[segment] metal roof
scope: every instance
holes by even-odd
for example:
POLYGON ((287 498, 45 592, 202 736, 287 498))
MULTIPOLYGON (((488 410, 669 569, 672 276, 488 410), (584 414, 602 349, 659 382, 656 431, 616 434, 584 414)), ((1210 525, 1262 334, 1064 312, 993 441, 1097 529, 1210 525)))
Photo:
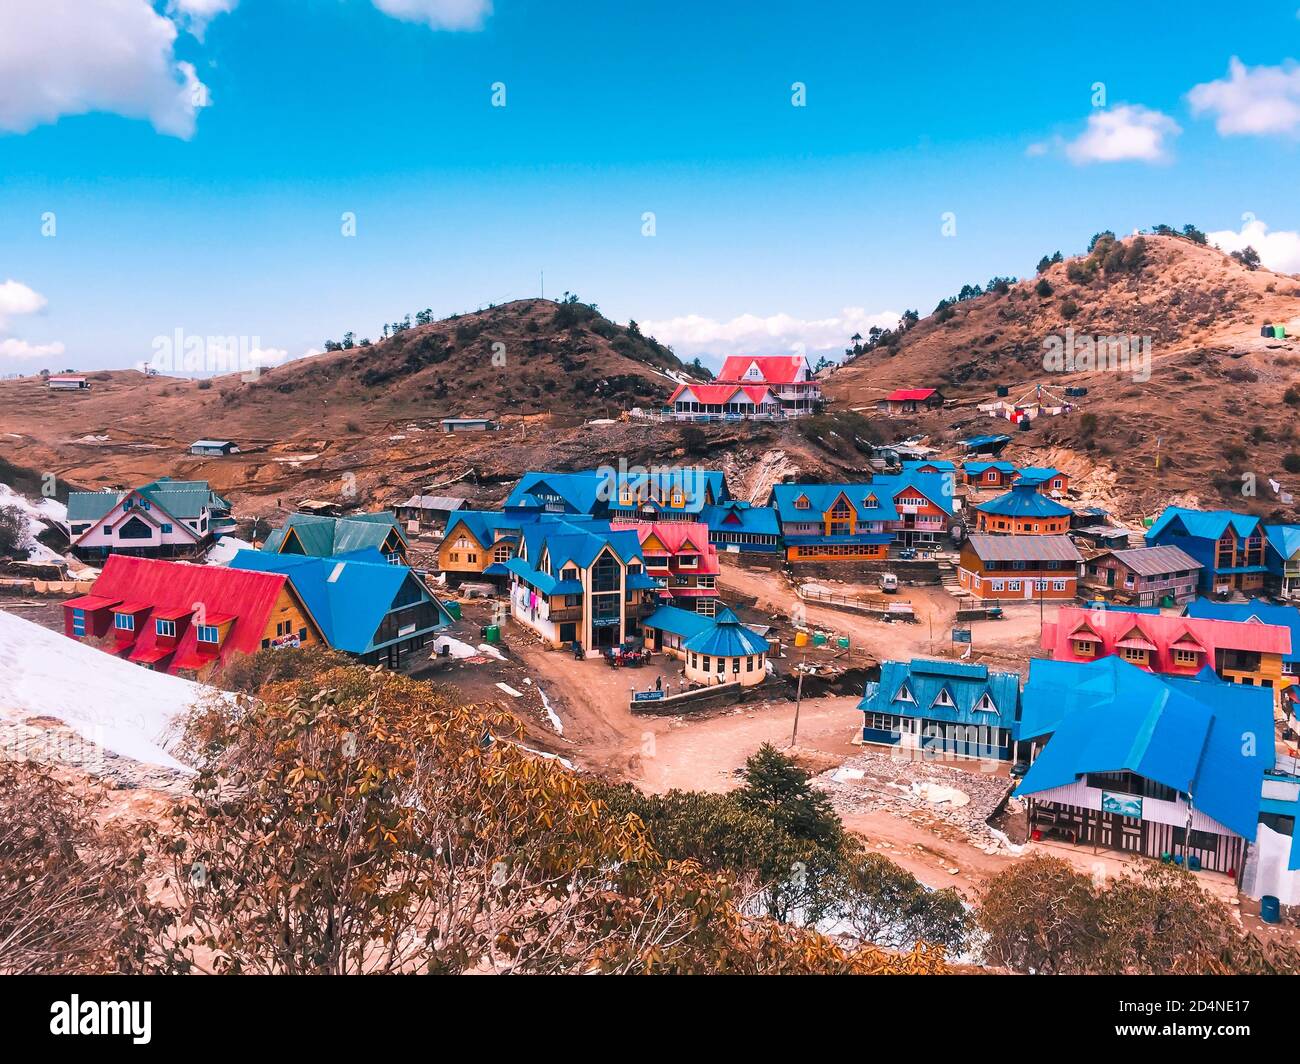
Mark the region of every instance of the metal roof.
POLYGON ((998 536, 982 534, 971 534, 967 541, 978 557, 984 561, 1081 561, 1081 556, 1072 541, 1066 535, 1008 535, 998 536))
POLYGON ((1107 552, 1122 564, 1142 576, 1154 576, 1188 570, 1197 570, 1203 568, 1202 564, 1176 546, 1154 546, 1150 547, 1127 549, 1117 549, 1107 552))

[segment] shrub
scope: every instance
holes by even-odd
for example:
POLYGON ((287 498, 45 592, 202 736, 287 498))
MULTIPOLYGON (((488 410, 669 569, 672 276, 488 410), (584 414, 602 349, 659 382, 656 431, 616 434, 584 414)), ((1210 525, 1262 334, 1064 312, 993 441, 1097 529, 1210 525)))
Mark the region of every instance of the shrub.
POLYGON ((1300 453, 1290 452, 1283 457, 1282 462, 1284 470, 1290 473, 1300 473, 1300 453))

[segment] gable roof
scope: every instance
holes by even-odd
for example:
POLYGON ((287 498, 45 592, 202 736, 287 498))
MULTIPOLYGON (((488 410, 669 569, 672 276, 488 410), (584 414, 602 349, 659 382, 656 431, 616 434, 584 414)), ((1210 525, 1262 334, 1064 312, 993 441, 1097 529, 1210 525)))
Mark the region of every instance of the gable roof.
POLYGON ((338 517, 298 513, 290 514, 281 528, 270 533, 261 549, 273 553, 281 552, 287 542, 296 541, 305 555, 319 558, 337 555, 372 547, 379 549, 394 532, 404 547, 408 542, 394 514, 388 510, 375 513, 338 517))
POLYGON ((1023 796, 1070 784, 1088 772, 1129 771, 1193 796, 1194 807, 1236 833, 1253 840, 1256 833, 1264 771, 1274 764, 1272 694, 1266 689, 1223 682, 1207 669, 1194 679, 1154 675, 1112 656, 1088 663, 1031 660, 1029 680, 1023 693, 1021 739, 1053 733, 1014 793, 1023 796), (1256 736, 1256 743, 1242 742, 1245 735, 1256 736))
POLYGON ((760 535, 778 536, 780 529, 776 510, 770 506, 758 506, 739 500, 729 500, 722 503, 705 506, 701 512, 701 518, 709 527, 711 531, 737 531, 760 535))
MULTIPOLYGON (((156 609, 179 611, 171 616, 190 615, 200 603, 208 620, 229 616, 233 621, 221 644, 221 657, 235 651, 250 653, 257 651, 272 611, 287 580, 279 573, 233 571, 226 567, 114 554, 109 556, 91 591, 94 597, 156 609)), ((194 660, 197 636, 195 625, 188 625, 177 642, 174 662, 192 661, 191 668, 205 662, 194 660)), ((150 653, 158 647, 154 626, 146 624, 137 633, 132 656, 150 653)))
POLYGON ((970 534, 966 542, 982 561, 1081 561, 1081 555, 1067 535, 1004 535, 970 534))
POLYGON ((669 605, 660 605, 642 622, 643 626, 678 635, 688 640, 709 630, 712 625, 712 618, 693 611, 669 605))
POLYGON ((890 402, 913 401, 923 401, 937 394, 937 390, 933 388, 901 388, 893 391, 885 397, 885 401, 890 402))
POLYGON ((389 564, 380 551, 372 547, 351 553, 344 557, 321 557, 240 550, 229 565, 232 569, 264 573, 279 573, 287 577, 320 627, 330 646, 355 654, 363 654, 376 649, 375 637, 384 618, 392 609, 399 592, 407 585, 418 591, 418 599, 433 603, 438 612, 438 625, 450 624, 452 619, 446 609, 428 590, 407 566, 389 564))
POLYGON ((1202 564, 1175 545, 1106 550, 1091 560, 1095 562, 1109 556, 1139 575, 1148 577, 1189 570, 1193 571, 1203 568, 1202 564))
POLYGON ((1012 463, 1005 461, 990 461, 988 462, 965 462, 963 468, 967 474, 978 474, 993 469, 1006 473, 1016 473, 1017 469, 1012 463))
POLYGON ((1287 524, 1285 525, 1264 525, 1264 532, 1270 548, 1278 554, 1283 560, 1288 560, 1300 553, 1300 525, 1287 524))
POLYGON ((229 510, 229 503, 210 488, 207 481, 175 481, 166 477, 127 491, 91 492, 69 492, 67 504, 67 522, 99 522, 133 491, 178 520, 191 520, 200 518, 205 510, 229 510))
POLYGON ((804 356, 729 356, 725 358, 723 365, 716 378, 719 382, 737 382, 745 380, 745 375, 751 366, 756 366, 762 375, 762 380, 766 383, 777 384, 790 384, 798 380, 801 371, 811 378, 811 373, 804 356))
POLYGON ((1136 645, 1130 637, 1134 629, 1140 632, 1147 649, 1193 644, 1208 648, 1285 655, 1293 651, 1289 627, 1271 623, 1242 623, 1246 618, 1219 618, 1209 615, 1188 614, 1183 616, 1152 611, 1127 610, 1113 607, 1102 611, 1069 605, 1060 607, 1055 620, 1043 623, 1041 642, 1046 649, 1057 650, 1061 632, 1068 632, 1069 639, 1083 622, 1094 634, 1103 635, 1116 646, 1136 645))
POLYGON ((1146 537, 1149 542, 1176 522, 1181 524, 1189 536, 1196 538, 1219 539, 1230 526, 1238 537, 1247 537, 1259 531, 1260 519, 1254 516, 1225 510, 1208 511, 1170 506, 1161 513, 1146 532, 1146 537))
POLYGON ((1222 602, 1197 597, 1184 608, 1184 616, 1192 618, 1204 618, 1232 622, 1246 622, 1285 628, 1291 632, 1290 650, 1283 653, 1283 660, 1289 662, 1300 661, 1300 610, 1293 606, 1268 603, 1256 598, 1244 603, 1222 602))
POLYGON ((890 661, 882 662, 880 682, 867 684, 857 708, 866 712, 899 712, 890 708, 900 691, 907 688, 916 705, 906 711, 908 716, 920 716, 947 722, 1013 729, 1019 714, 1020 682, 1018 674, 991 671, 984 665, 962 663, 944 660, 914 659, 910 662, 890 661), (975 709, 987 695, 997 712, 975 709), (953 705, 934 704, 944 690, 950 695, 953 705))
POLYGON ((1066 475, 1053 467, 1025 467, 1019 470, 1019 482, 1026 483, 1038 484, 1056 477, 1066 475))

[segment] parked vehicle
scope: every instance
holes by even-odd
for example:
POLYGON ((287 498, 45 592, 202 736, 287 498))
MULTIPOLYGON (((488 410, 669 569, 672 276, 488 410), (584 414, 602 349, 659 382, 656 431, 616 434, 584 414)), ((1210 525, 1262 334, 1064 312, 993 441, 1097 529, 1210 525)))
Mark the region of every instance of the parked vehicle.
POLYGON ((889 572, 881 573, 878 579, 879 586, 882 591, 886 593, 894 593, 898 590, 899 584, 897 575, 889 572))

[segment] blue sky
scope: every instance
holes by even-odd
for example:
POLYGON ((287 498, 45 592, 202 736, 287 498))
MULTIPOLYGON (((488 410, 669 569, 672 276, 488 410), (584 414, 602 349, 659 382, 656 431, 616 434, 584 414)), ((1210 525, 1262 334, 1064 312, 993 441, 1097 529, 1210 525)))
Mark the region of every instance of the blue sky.
POLYGON ((1273 267, 1299 273, 1300 20, 1296 2, 1200 3, 1004 4, 996 18, 969 4, 570 2, 563 0, 185 0, 6 0, 0 7, 0 372, 127 366, 150 357, 156 337, 175 334, 253 337, 269 358, 294 357, 348 331, 378 337, 382 323, 428 306, 439 316, 524 296, 572 290, 621 322, 634 317, 683 355, 840 349, 851 332, 998 274, 1028 275, 1043 252, 1081 250, 1094 230, 1195 222, 1229 248, 1253 241, 1273 267), (341 235, 344 212, 356 215, 356 236, 341 235), (493 83, 505 84, 505 107, 492 107, 493 83), (806 85, 805 106, 792 106, 794 83, 806 85), (941 233, 945 213, 955 214, 955 236, 941 233), (645 212, 654 212, 654 236, 643 235, 645 212), (111 34, 120 63, 100 45, 111 34))

